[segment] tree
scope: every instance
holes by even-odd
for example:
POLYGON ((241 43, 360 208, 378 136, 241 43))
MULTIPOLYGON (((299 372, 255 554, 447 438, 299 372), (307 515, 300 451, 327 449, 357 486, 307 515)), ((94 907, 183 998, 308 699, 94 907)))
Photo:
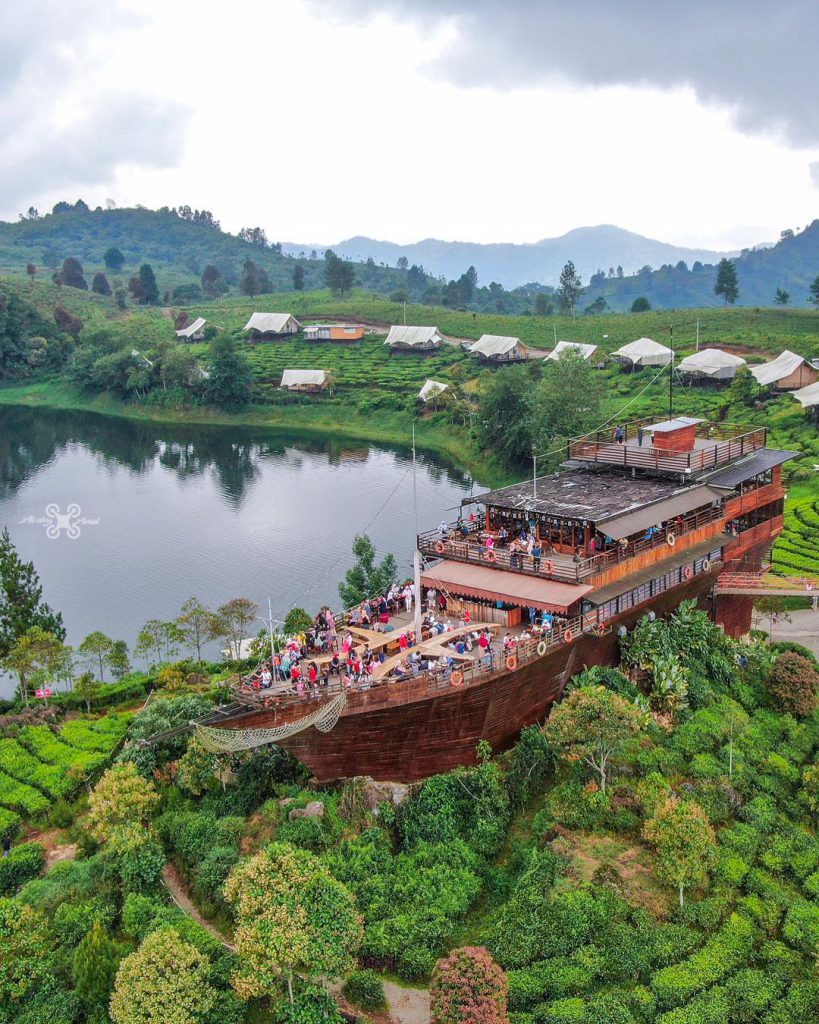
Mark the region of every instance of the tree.
POLYGON ((481 447, 490 452, 506 465, 518 467, 531 464, 532 440, 530 395, 532 390, 532 378, 526 366, 513 366, 491 376, 483 388, 479 399, 475 430, 481 447))
POLYGON ((263 248, 267 247, 268 243, 266 232, 260 227, 243 228, 239 231, 238 238, 250 244, 255 245, 263 248))
POLYGON ((749 717, 741 707, 731 700, 720 710, 720 717, 723 733, 728 739, 729 769, 729 779, 733 774, 734 739, 748 727, 749 717))
POLYGON ((705 812, 696 802, 671 799, 665 802, 643 826, 643 838, 654 847, 656 857, 655 872, 660 879, 677 888, 680 906, 684 906, 684 890, 706 878, 708 863, 716 851, 716 836, 705 812))
POLYGON ((239 352, 234 340, 224 333, 216 337, 211 344, 209 354, 209 377, 206 383, 206 396, 209 402, 228 410, 240 408, 250 401, 252 394, 251 388, 253 376, 249 365, 243 354, 239 352))
POLYGON ((203 292, 212 298, 227 291, 227 286, 218 267, 213 264, 207 264, 201 274, 201 285, 203 292))
POLYGON ((603 382, 593 366, 578 353, 567 349, 556 359, 547 361, 544 365, 542 380, 530 391, 528 421, 533 445, 538 454, 546 456, 546 464, 565 459, 565 450, 561 445, 561 440, 579 437, 593 427, 600 420, 600 407, 603 396, 603 382))
POLYGON ((42 587, 32 562, 21 561, 6 529, 0 535, 0 658, 6 655, 16 640, 32 627, 36 626, 63 642, 65 634, 61 615, 53 611, 48 604, 42 602, 42 587))
POLYGON ((809 296, 808 301, 815 305, 819 305, 819 276, 816 276, 812 282, 809 289, 809 296))
POLYGON ((138 275, 129 280, 128 289, 137 303, 143 305, 156 304, 159 300, 159 291, 154 272, 150 264, 145 263, 140 266, 138 275))
POLYGON ((195 597, 191 597, 182 605, 180 617, 176 621, 184 640, 195 653, 197 662, 202 662, 201 648, 209 634, 209 625, 212 619, 212 612, 195 597))
POLYGON ((83 273, 83 267, 79 260, 73 257, 68 257, 63 262, 62 267, 56 279, 57 283, 66 286, 88 291, 88 286, 83 273))
POLYGON ((355 535, 352 550, 356 560, 353 566, 345 572, 345 579, 338 587, 339 596, 346 607, 350 607, 366 599, 386 594, 397 578, 397 566, 393 554, 387 554, 381 562, 376 565, 374 545, 368 535, 355 535))
POLYGON ((53 959, 54 942, 45 919, 39 912, 13 899, 0 899, 0 1020, 15 1020, 18 1006, 30 995, 37 992, 50 978, 54 970, 53 959))
POLYGON ((251 628, 258 617, 260 609, 257 604, 248 598, 235 598, 220 606, 210 618, 208 629, 211 639, 225 640, 230 652, 229 657, 239 658, 241 641, 249 636, 251 628))
POLYGON ((232 983, 242 999, 272 995, 277 991, 281 975, 285 975, 291 1006, 293 1002, 293 982, 296 975, 309 979, 336 978, 351 971, 363 936, 363 924, 352 895, 312 853, 283 843, 274 843, 232 869, 223 890, 237 922, 235 939, 241 966, 232 983))
POLYGON ((148 658, 155 654, 155 663, 171 660, 178 652, 178 644, 182 641, 182 636, 176 623, 153 619, 144 624, 138 635, 134 650, 137 656, 148 658))
POLYGON ((107 1006, 114 984, 118 966, 122 956, 120 946, 109 937, 101 921, 95 920, 91 928, 80 942, 74 953, 72 965, 72 972, 76 993, 89 1010, 99 1012, 107 1006))
POLYGON ((26 265, 26 272, 30 280, 33 280, 37 273, 37 266, 29 261, 26 265))
POLYGON ((789 292, 781 288, 776 288, 775 301, 777 305, 787 305, 790 301, 791 296, 789 292))
POLYGON ((240 290, 243 295, 252 296, 272 291, 267 273, 264 269, 258 267, 253 260, 248 259, 243 262, 240 283, 240 290))
POLYGON ((802 771, 801 788, 799 796, 802 801, 813 815, 819 815, 819 764, 805 766, 802 771))
POLYGON ((189 741, 186 752, 179 761, 176 778, 177 785, 184 791, 196 796, 202 795, 209 787, 214 777, 218 761, 218 756, 205 748, 194 735, 189 741))
POLYGON ((464 947, 454 950, 445 958, 438 961, 433 972, 430 993, 432 1024, 508 1024, 507 1001, 507 984, 505 974, 486 949, 482 947, 464 947))
POLYGON ((112 290, 109 281, 104 273, 96 273, 92 281, 92 291, 97 294, 104 296, 111 296, 112 290))
POLYGON ((342 297, 351 290, 355 282, 355 271, 353 265, 337 257, 331 250, 326 250, 325 255, 325 269, 324 273, 326 285, 336 297, 342 297))
POLYGON ((601 790, 605 793, 609 761, 620 752, 628 740, 637 735, 642 728, 642 713, 633 704, 602 686, 591 686, 576 689, 553 709, 544 729, 546 737, 561 757, 571 761, 582 760, 598 774, 601 790))
POLYGON ((816 707, 819 684, 819 672, 806 657, 786 650, 777 657, 767 681, 767 689, 777 707, 782 711, 800 717, 808 716, 816 707))
POLYGON ((129 660, 127 642, 120 640, 114 642, 106 660, 115 678, 120 679, 129 672, 131 667, 129 660))
POLYGON ((77 649, 79 655, 90 660, 95 660, 99 669, 99 680, 104 683, 104 665, 112 650, 114 642, 110 637, 99 631, 95 631, 90 634, 82 641, 77 649))
POLYGON ((99 686, 93 674, 89 671, 83 673, 74 681, 73 688, 73 694, 75 698, 84 702, 86 706, 86 711, 90 713, 92 700, 99 690, 99 686))
POLYGON ((551 298, 547 293, 539 292, 535 298, 534 310, 536 315, 543 316, 551 316, 554 312, 554 304, 551 298))
POLYGON ((642 296, 641 296, 633 301, 630 312, 635 313, 639 313, 646 312, 651 310, 651 305, 648 299, 642 296))
POLYGON ((24 702, 28 705, 30 689, 47 687, 53 680, 69 676, 71 668, 71 653, 70 648, 65 647, 59 638, 37 626, 33 626, 15 641, 10 649, 0 661, 0 665, 6 670, 17 675, 19 683, 19 690, 24 702))
POLYGON ((739 291, 736 267, 732 260, 726 257, 721 259, 718 265, 717 278, 714 287, 714 294, 723 297, 725 306, 735 304, 739 296, 739 291))
POLYGON ((581 279, 577 273, 573 263, 570 259, 564 266, 560 274, 559 285, 557 292, 559 299, 560 308, 562 312, 570 312, 574 315, 576 304, 583 291, 581 279))
POLYGON ((118 247, 112 246, 106 250, 103 258, 106 268, 110 271, 115 274, 120 272, 125 262, 125 257, 118 247))
POLYGON ((739 366, 729 388, 730 402, 752 407, 756 400, 760 390, 755 378, 747 366, 739 366))
POLYGON ((94 788, 89 799, 88 830, 93 837, 113 850, 125 849, 143 841, 146 837, 148 822, 160 798, 153 783, 139 774, 134 762, 122 762, 107 770, 94 788))
POLYGON ((149 934, 138 948, 122 961, 117 972, 109 1011, 115 1024, 204 1024, 216 1001, 216 992, 209 980, 211 965, 207 956, 190 943, 183 941, 176 930, 165 926, 149 934))
POLYGON ((303 266, 301 263, 297 263, 294 267, 292 281, 294 290, 299 291, 304 290, 305 286, 305 271, 303 266))

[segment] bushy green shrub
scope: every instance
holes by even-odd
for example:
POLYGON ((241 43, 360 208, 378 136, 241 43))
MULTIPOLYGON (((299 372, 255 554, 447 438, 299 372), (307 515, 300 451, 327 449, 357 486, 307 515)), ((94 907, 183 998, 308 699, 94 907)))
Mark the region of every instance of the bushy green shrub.
POLYGON ((298 992, 292 1006, 287 1000, 283 1000, 276 1004, 274 1018, 275 1024, 345 1024, 337 1005, 330 994, 321 989, 309 986, 298 992))
POLYGON ((398 825, 404 847, 409 850, 421 842, 446 843, 459 838, 482 856, 491 857, 499 849, 505 838, 511 812, 509 796, 504 786, 499 766, 492 761, 473 768, 459 768, 452 772, 427 779, 416 794, 402 805, 398 815, 398 825))
POLYGON ((536 1024, 586 1024, 586 1002, 582 998, 574 997, 557 1000, 553 1002, 538 1005, 532 1012, 536 1024))
POLYGON ((34 842, 29 842, 13 848, 7 857, 0 859, 0 896, 12 895, 20 886, 39 875, 45 864, 45 851, 41 844, 34 842))
POLYGON ((809 955, 815 955, 819 945, 819 906, 805 900, 797 900, 791 904, 787 910, 782 930, 783 937, 789 944, 809 955))
POLYGON ((700 950, 681 963, 663 968, 655 973, 652 979, 652 988, 661 1004, 667 1006, 674 1006, 686 1003, 705 988, 721 980, 746 961, 754 943, 754 929, 749 920, 733 913, 726 923, 706 943, 700 950))
POLYGON ((367 1010, 380 1010, 386 1006, 386 1001, 383 983, 381 979, 373 970, 363 969, 353 972, 346 980, 342 989, 344 996, 353 1004, 367 1010))
POLYGON ((560 956, 534 963, 522 969, 510 970, 507 974, 509 1007, 516 1010, 529 1008, 549 1000, 584 993, 591 989, 596 977, 595 972, 587 966, 570 957, 560 956))

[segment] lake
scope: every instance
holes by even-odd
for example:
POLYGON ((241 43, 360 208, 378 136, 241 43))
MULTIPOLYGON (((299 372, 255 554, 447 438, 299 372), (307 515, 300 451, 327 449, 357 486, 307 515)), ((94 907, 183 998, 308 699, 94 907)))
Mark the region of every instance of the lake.
MULTIPOLYGON (((266 613, 268 594, 278 619, 296 604, 313 611, 324 603, 339 607, 337 586, 352 563, 351 544, 356 533, 368 532, 380 557, 392 551, 402 574, 410 575, 414 537, 411 452, 352 442, 285 437, 251 428, 168 426, 58 410, 0 407, 0 524, 6 524, 21 556, 35 563, 48 602, 63 614, 68 642, 75 646, 94 629, 132 645, 141 626, 150 618, 173 619, 186 599, 194 595, 211 608, 237 596, 253 598, 266 613)), ((419 452, 416 479, 419 530, 434 528, 442 518, 453 518, 460 501, 479 486, 455 467, 419 452)), ((13 681, 0 677, 0 697, 12 693, 13 681)))

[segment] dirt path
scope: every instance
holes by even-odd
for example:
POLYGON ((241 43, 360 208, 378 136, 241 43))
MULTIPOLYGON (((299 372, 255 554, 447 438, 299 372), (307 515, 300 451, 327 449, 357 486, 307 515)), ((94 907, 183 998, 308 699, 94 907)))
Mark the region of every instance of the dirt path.
POLYGON ((177 906, 188 916, 197 922, 215 938, 225 946, 235 952, 236 948, 215 926, 205 919, 191 901, 181 878, 175 866, 168 861, 163 870, 163 881, 177 906))
POLYGON ((394 1024, 429 1024, 430 1018, 430 998, 428 990, 413 988, 404 988, 391 981, 384 981, 384 989, 390 1016, 394 1024))
POLYGON ((73 860, 76 856, 78 848, 76 843, 62 843, 58 842, 61 832, 58 828, 44 831, 31 833, 25 836, 25 842, 37 842, 44 847, 46 856, 45 869, 46 874, 58 863, 69 860, 73 860))

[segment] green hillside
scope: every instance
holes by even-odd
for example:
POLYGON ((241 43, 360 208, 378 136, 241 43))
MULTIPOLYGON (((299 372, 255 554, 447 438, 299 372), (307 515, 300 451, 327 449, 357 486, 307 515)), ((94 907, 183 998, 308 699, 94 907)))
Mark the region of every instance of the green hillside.
MULTIPOLYGON (((798 234, 785 237, 774 246, 743 252, 735 261, 739 287, 738 304, 751 307, 772 305, 778 288, 788 292, 791 305, 804 308, 808 305, 810 284, 819 274, 819 221, 815 221, 798 234)), ((599 298, 603 298, 611 309, 627 311, 638 297, 644 297, 656 308, 712 307, 721 305, 722 299, 713 292, 717 266, 679 263, 658 268, 648 268, 635 275, 621 278, 604 276, 592 279, 581 300, 582 308, 599 298)))

